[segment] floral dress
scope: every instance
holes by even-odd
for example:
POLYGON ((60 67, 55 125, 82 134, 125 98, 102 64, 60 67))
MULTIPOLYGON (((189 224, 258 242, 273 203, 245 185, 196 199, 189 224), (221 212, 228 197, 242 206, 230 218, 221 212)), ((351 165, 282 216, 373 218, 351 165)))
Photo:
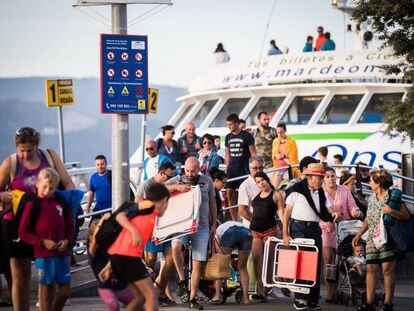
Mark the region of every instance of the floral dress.
POLYGON ((378 250, 373 241, 373 232, 376 225, 380 220, 382 210, 383 206, 387 204, 388 198, 388 193, 383 200, 378 200, 375 193, 368 198, 367 218, 368 224, 368 228, 366 234, 366 256, 367 264, 375 264, 384 262, 389 261, 393 259, 395 255, 390 249, 389 245, 386 244, 378 250))

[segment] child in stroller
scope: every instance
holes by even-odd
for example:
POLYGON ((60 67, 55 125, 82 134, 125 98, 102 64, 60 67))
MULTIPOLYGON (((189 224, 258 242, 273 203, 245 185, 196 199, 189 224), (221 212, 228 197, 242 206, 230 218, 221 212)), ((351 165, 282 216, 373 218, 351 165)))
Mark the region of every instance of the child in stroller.
POLYGON ((362 243, 358 243, 357 245, 353 247, 353 255, 347 258, 347 263, 352 267, 349 272, 350 272, 351 282, 356 284, 360 282, 365 278, 366 270, 365 248, 364 244, 362 243))

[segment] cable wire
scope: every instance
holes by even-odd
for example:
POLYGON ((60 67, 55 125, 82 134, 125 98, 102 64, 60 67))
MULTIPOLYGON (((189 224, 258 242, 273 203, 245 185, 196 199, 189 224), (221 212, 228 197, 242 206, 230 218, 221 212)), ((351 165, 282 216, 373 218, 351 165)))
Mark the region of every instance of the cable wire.
POLYGON ((165 6, 161 8, 157 11, 156 11, 153 13, 141 19, 136 21, 136 22, 128 24, 130 25, 128 26, 132 26, 149 18, 159 13, 164 10, 169 6, 167 5, 165 5, 165 6))
POLYGON ((259 55, 259 60, 262 56, 263 50, 269 27, 271 18, 272 18, 277 1, 278 0, 274 0, 273 3, 267 22, 264 35, 263 38, 261 46, 260 54, 259 55))
POLYGON ((98 19, 94 16, 90 14, 85 11, 83 11, 79 8, 81 7, 75 7, 77 10, 83 14, 84 14, 93 19, 104 25, 110 29, 111 29, 111 25, 108 24, 104 22, 99 19, 98 19))

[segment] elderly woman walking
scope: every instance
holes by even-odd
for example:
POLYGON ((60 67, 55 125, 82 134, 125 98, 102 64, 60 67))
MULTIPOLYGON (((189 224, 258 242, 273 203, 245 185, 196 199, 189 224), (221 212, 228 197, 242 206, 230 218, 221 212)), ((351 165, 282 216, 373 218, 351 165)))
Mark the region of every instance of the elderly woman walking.
POLYGON ((375 302, 376 275, 379 265, 381 266, 384 278, 385 298, 383 306, 380 310, 385 311, 393 311, 393 306, 392 302, 393 300, 395 283, 394 278, 395 267, 397 259, 396 255, 392 252, 388 243, 379 248, 374 244, 373 237, 374 228, 378 223, 383 215, 390 215, 398 220, 409 220, 409 215, 405 206, 401 203, 400 210, 393 209, 388 205, 389 193, 389 189, 393 184, 392 174, 385 169, 374 169, 370 171, 370 184, 374 193, 369 197, 368 202, 367 216, 362 227, 351 243, 355 246, 363 234, 367 231, 366 252, 366 261, 367 267, 366 284, 367 298, 366 303, 357 309, 362 311, 369 310, 375 310, 374 300, 375 302))

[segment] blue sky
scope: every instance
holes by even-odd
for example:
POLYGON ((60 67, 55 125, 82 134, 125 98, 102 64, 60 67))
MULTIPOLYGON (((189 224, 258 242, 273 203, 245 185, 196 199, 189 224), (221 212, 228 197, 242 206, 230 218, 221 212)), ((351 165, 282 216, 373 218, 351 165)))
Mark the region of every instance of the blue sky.
MULTIPOLYGON (((141 22, 129 27, 128 34, 145 34, 149 36, 149 70, 150 84, 161 84, 188 87, 192 80, 206 73, 213 66, 212 53, 217 43, 222 41, 233 61, 242 61, 259 57, 267 20, 274 0, 173 0, 174 5, 141 22)), ((75 0, 43 0, 29 1, 16 0, 0 2, 0 34, 1 42, 0 77, 25 77, 34 76, 66 78, 71 77, 99 77, 99 33, 110 33, 110 21, 105 20, 106 26, 89 17, 85 13, 101 18, 88 8, 72 9, 75 0)), ((266 38, 265 52, 269 40, 274 38, 280 48, 288 46, 291 52, 299 51, 303 48, 307 35, 316 35, 316 26, 322 25, 330 32, 340 51, 344 49, 344 30, 343 16, 340 11, 332 9, 330 0, 277 0, 274 12, 266 38)), ((128 20, 132 19, 154 7, 154 5, 128 5, 128 20)), ((110 6, 92 8, 110 20, 110 6)), ((350 49, 352 41, 348 37, 345 48, 350 49)))

